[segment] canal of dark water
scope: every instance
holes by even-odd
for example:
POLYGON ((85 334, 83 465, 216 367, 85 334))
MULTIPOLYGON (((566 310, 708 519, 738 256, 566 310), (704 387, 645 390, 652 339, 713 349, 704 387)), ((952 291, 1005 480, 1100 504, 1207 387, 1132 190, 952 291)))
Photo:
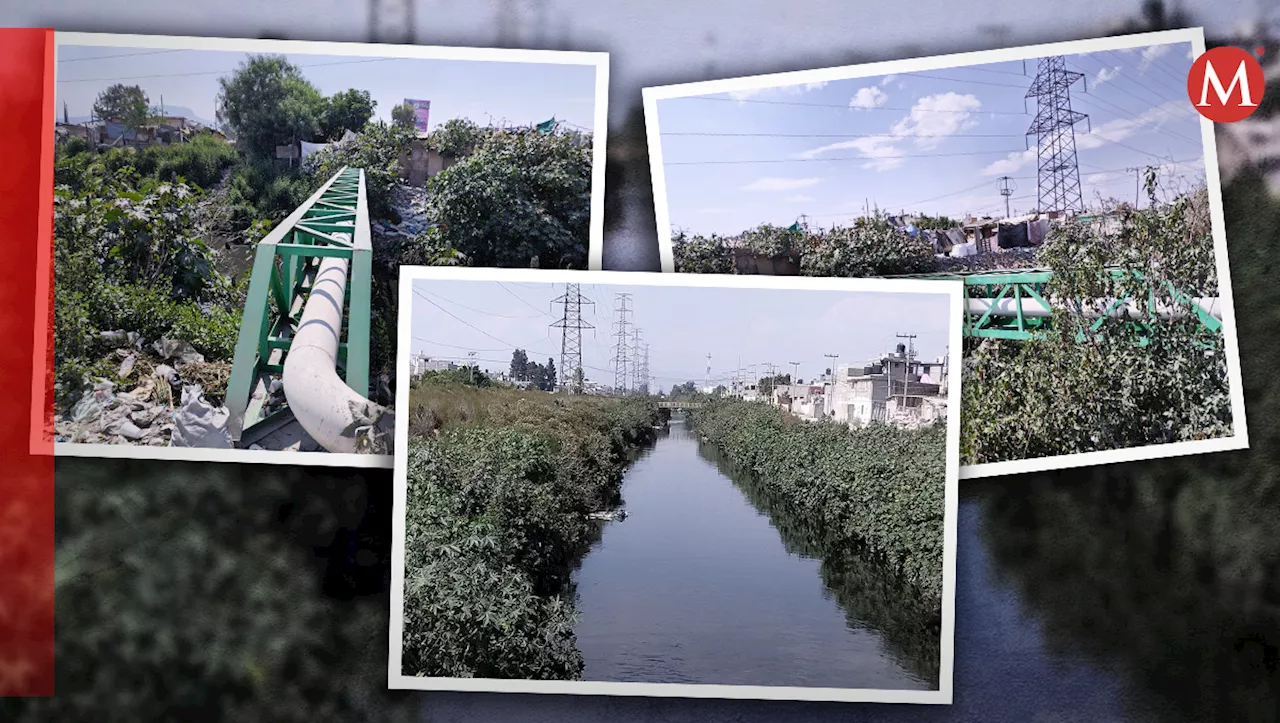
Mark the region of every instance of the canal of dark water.
POLYGON ((628 517, 604 524, 599 541, 585 558, 575 577, 581 619, 576 629, 586 665, 583 679, 601 681, 926 690, 937 687, 938 631, 911 614, 911 593, 855 553, 834 555, 823 547, 820 536, 773 502, 747 478, 736 473, 677 418, 628 472, 621 491, 628 517))

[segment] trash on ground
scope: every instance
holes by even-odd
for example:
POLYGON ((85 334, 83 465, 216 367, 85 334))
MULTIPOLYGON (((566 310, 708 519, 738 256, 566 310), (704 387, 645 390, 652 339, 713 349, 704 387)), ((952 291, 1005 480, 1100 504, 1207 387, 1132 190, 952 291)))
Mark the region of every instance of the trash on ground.
POLYGON ((229 420, 229 411, 224 407, 215 407, 204 399, 202 389, 197 385, 188 385, 183 387, 180 407, 174 413, 174 429, 170 444, 175 447, 200 448, 232 448, 233 446, 228 426, 229 420))

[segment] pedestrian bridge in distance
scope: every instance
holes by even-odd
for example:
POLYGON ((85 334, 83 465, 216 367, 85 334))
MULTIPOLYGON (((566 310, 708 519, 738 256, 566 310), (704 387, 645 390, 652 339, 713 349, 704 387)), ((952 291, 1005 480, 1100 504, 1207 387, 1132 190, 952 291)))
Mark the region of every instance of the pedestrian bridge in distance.
POLYGON ((658 401, 658 409, 672 409, 676 410, 691 409, 700 409, 705 405, 700 402, 668 401, 658 401))

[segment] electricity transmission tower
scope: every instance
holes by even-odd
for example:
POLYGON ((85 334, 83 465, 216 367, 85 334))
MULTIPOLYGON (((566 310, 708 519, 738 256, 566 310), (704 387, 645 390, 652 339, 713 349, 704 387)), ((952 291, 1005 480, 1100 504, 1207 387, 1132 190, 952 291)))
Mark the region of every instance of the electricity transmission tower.
POLYGON ((631 293, 616 293, 615 298, 615 307, 616 319, 614 323, 615 333, 614 358, 615 380, 614 385, 615 393, 625 393, 627 386, 628 372, 630 364, 629 355, 630 318, 631 314, 630 301, 631 293))
POLYGON ((1064 56, 1051 56, 1038 60, 1037 73, 1025 98, 1037 98, 1037 113, 1026 135, 1036 135, 1038 154, 1038 211, 1043 212, 1057 211, 1066 213, 1083 211, 1083 200, 1080 183, 1075 138, 1075 127, 1077 123, 1088 120, 1088 115, 1071 109, 1070 87, 1085 77, 1083 73, 1066 70, 1064 56))
POLYGON ((638 386, 638 393, 646 397, 650 392, 649 359, 649 347, 647 343, 641 346, 638 359, 638 370, 637 377, 641 380, 638 386))
POLYGON ((1015 184, 1010 176, 1003 176, 998 179, 1000 184, 999 193, 1005 198, 1006 210, 1006 218, 1010 217, 1011 213, 1010 208, 1010 198, 1016 187, 1016 182, 1015 184))
POLYGON ((562 319, 550 325, 562 330, 562 347, 558 391, 579 394, 583 392, 583 375, 581 331, 585 329, 594 329, 594 326, 582 319, 581 308, 583 304, 594 305, 592 300, 582 297, 579 284, 566 284, 566 292, 551 303, 563 305, 562 319))
POLYGON ((641 386, 646 381, 642 366, 641 362, 643 345, 641 341, 642 330, 637 327, 633 327, 632 332, 631 347, 633 370, 631 381, 631 391, 639 394, 641 386))
POLYGON ((707 365, 704 380, 704 391, 709 391, 711 388, 710 382, 711 378, 711 364, 712 356, 709 352, 706 358, 707 358, 707 365))
POLYGON ((416 0, 370 0, 370 29, 371 41, 377 43, 414 43, 414 7, 416 0))

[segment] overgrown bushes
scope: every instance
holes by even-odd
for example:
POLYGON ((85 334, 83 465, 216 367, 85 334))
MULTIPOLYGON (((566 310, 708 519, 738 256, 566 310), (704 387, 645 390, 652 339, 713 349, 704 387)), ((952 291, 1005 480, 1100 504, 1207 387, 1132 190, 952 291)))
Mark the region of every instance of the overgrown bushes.
POLYGON ((74 184, 61 185, 55 190, 54 229, 55 296, 54 303, 55 371, 60 393, 77 393, 91 376, 114 377, 114 364, 102 356, 113 347, 104 341, 102 332, 118 330, 136 332, 149 341, 164 336, 183 339, 211 359, 230 358, 238 329, 240 289, 213 267, 213 251, 197 236, 192 215, 201 192, 188 186, 141 176, 127 165, 112 173, 103 162, 90 162, 79 170, 74 184))
POLYGON ((893 227, 885 216, 858 218, 852 225, 814 232, 768 225, 759 226, 732 237, 712 236, 690 236, 680 232, 673 239, 673 253, 677 271, 696 273, 734 273, 733 249, 737 248, 762 257, 786 257, 799 264, 801 274, 811 276, 861 277, 924 273, 936 270, 937 264, 932 247, 923 237, 911 237, 893 227))
POLYGON ((474 124, 454 126, 437 141, 448 146, 473 150, 430 179, 427 213, 439 226, 442 242, 464 254, 471 265, 498 267, 585 268, 588 247, 591 207, 592 145, 590 136, 574 131, 541 132, 533 128, 483 129, 474 124))
POLYGON ((767 405, 730 401, 716 401, 691 412, 693 428, 734 465, 755 475, 764 486, 784 499, 799 514, 846 545, 857 545, 884 561, 887 567, 916 589, 934 609, 941 610, 943 531, 946 472, 945 428, 941 424, 913 431, 882 424, 853 430, 843 424, 801 421, 767 405))
POLYGON ((1187 305, 1173 291, 1192 298, 1217 294, 1217 278, 1206 190, 1202 189, 1165 204, 1153 203, 1149 209, 1118 208, 1118 229, 1108 232, 1078 222, 1063 226, 1040 251, 1039 258, 1054 272, 1048 291, 1055 304, 1054 329, 1047 337, 1027 341, 991 340, 973 346, 966 355, 963 384, 962 463, 969 464, 1022 459, 1227 436, 1233 431, 1223 336, 1205 332, 1194 318, 1148 320, 1142 344, 1130 321, 1106 318, 1098 328, 1077 299, 1153 297, 1174 308, 1187 305), (1117 278, 1107 272, 1108 267, 1137 272, 1117 278))
POLYGON ((411 675, 548 679, 578 678, 584 662, 575 645, 573 603, 567 592, 572 565, 588 546, 592 525, 585 515, 613 503, 630 453, 653 437, 658 411, 648 401, 562 397, 504 389, 482 389, 442 381, 419 386, 411 394, 405 551, 404 673, 411 675))

